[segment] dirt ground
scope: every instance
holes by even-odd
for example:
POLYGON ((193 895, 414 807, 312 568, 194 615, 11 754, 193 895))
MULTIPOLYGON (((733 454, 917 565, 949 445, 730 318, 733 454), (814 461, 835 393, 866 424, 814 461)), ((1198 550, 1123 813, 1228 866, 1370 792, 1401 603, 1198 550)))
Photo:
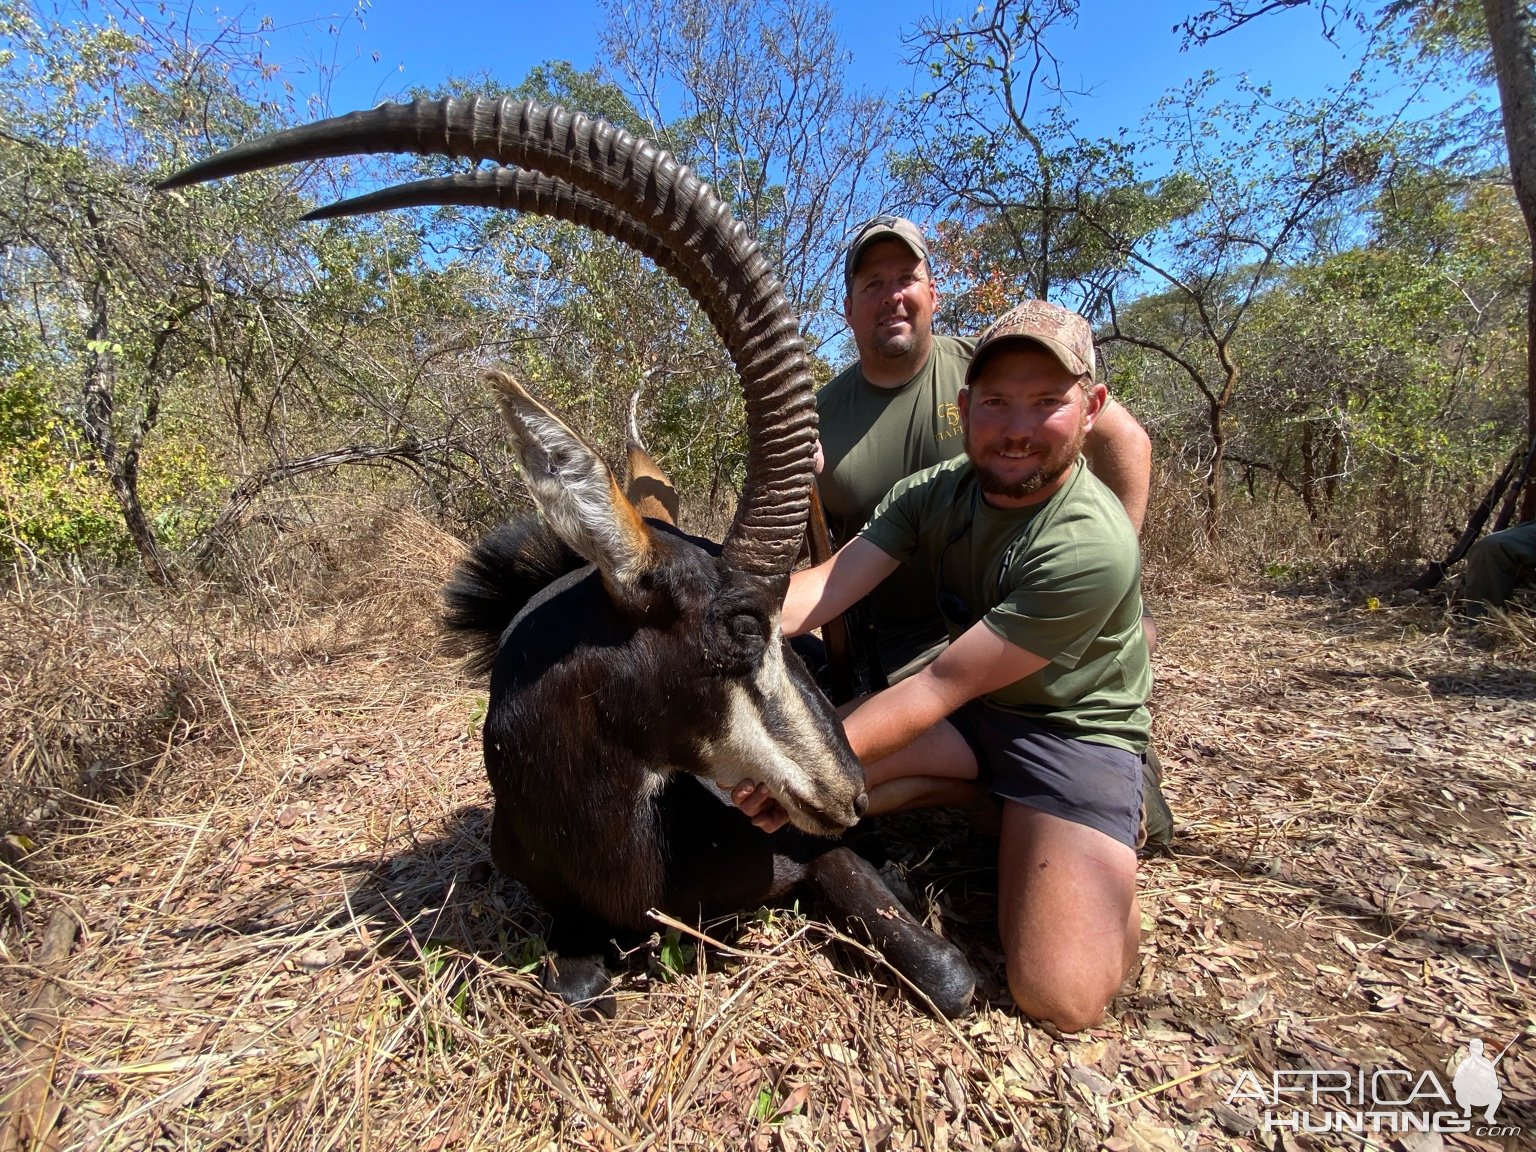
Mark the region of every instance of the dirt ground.
MULTIPOLYGON (((386 563, 391 574, 420 569, 418 595, 387 598, 358 586, 255 634, 234 635, 209 608, 172 674, 144 635, 117 651, 144 683, 137 720, 157 719, 136 760, 94 764, 111 786, 46 804, 12 835, 0 880, 0 1070, 13 1147, 74 1149, 381 1148, 1111 1149, 1536 1148, 1536 870, 1536 644, 1515 628, 1451 632, 1433 609, 1387 607, 1335 589, 1163 587, 1155 601, 1162 632, 1153 715, 1179 834, 1174 854, 1142 865, 1142 962, 1101 1028, 1068 1038, 1026 1022, 1008 1006, 995 938, 993 846, 955 813, 901 817, 880 836, 930 918, 965 948, 981 976, 977 1013, 951 1025, 924 1014, 861 947, 795 907, 703 926, 710 943, 658 924, 658 942, 629 957, 616 1021, 579 1018, 540 991, 533 971, 541 914, 488 866, 488 799, 477 742, 484 692, 433 651, 430 589, 452 550, 386 563), (1343 1072, 1423 1111, 1454 1113, 1452 1076, 1472 1040, 1483 1040, 1503 1093, 1493 1135, 1403 1133, 1369 1131, 1304 1135, 1297 1128, 1366 1106, 1266 1100, 1278 1074, 1296 1092, 1306 1070, 1343 1072)), ((14 667, 7 683, 39 734, 50 711, 14 667)), ((44 610, 33 597, 9 621, 44 610)))

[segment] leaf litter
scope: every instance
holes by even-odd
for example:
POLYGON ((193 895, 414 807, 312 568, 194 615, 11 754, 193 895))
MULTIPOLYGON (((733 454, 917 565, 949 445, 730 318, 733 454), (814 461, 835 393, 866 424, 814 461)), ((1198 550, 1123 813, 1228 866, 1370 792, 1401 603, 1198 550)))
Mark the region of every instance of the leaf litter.
MULTIPOLYGON (((671 922, 619 972, 617 1020, 580 1018, 538 988, 542 913, 488 864, 489 799, 477 746, 484 687, 461 676, 434 641, 435 592, 459 546, 417 516, 398 512, 366 526, 321 596, 298 597, 254 620, 207 589, 195 596, 18 585, 4 601, 7 691, 0 716, 9 794, 0 917, 1 1148, 390 1148, 1105 1149, 1109 1150, 1327 1148, 1331 1138, 1265 1133, 1253 1100, 1228 1100, 1239 1075, 1291 1068, 1405 1067, 1447 1073, 1470 1038, 1510 1049, 1500 1065, 1508 1122, 1536 1126, 1535 956, 1536 636, 1516 621, 1453 633, 1427 608, 1364 610, 1332 592, 1164 585, 1153 726, 1179 831, 1174 854, 1143 862, 1141 959, 1101 1027, 1070 1037, 1026 1022, 1009 1006, 995 930, 995 846, 959 812, 904 815, 860 835, 918 894, 919 911, 964 947, 981 977, 977 1015, 948 1024, 923 1013, 868 951, 796 906, 683 929, 694 945, 679 972, 663 971, 657 955, 671 922)), ((1470 1137, 1446 1136, 1444 1147, 1498 1147, 1470 1137)))

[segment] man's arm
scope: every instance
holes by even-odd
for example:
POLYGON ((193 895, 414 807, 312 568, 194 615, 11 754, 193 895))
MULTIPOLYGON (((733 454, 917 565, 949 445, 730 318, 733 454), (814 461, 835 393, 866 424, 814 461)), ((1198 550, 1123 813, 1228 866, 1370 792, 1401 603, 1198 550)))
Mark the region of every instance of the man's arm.
POLYGON ((812 568, 793 573, 782 612, 781 622, 785 635, 795 637, 818 627, 846 610, 897 569, 900 562, 875 545, 857 536, 826 561, 812 568))
MULTIPOLYGON (((866 699, 843 722, 850 745, 866 768, 903 749, 967 701, 1027 677, 1050 662, 1006 640, 983 623, 978 623, 952 643, 933 663, 907 679, 866 699)), ((762 831, 771 833, 784 826, 789 818, 765 786, 744 779, 732 791, 732 798, 762 831)))
POLYGON ((1008 641, 984 623, 979 621, 953 642, 926 668, 868 699, 845 719, 845 732, 856 755, 867 766, 900 750, 968 701, 1023 679, 1045 667, 1050 661, 1008 641))
POLYGON ((1149 435, 1124 406, 1111 398, 1099 414, 1084 444, 1084 454, 1094 475, 1113 491, 1120 500, 1136 532, 1140 534, 1148 503, 1151 472, 1151 448, 1149 435))

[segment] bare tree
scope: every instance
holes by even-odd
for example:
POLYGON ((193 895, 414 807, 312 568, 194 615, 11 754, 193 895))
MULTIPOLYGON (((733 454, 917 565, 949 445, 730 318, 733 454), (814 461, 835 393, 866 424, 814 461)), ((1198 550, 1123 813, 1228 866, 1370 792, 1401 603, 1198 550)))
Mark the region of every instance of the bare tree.
POLYGON ((605 0, 609 20, 602 46, 648 123, 646 131, 692 164, 716 189, 768 252, 813 344, 822 343, 835 331, 843 297, 837 252, 851 228, 881 206, 887 188, 881 153, 889 132, 887 104, 881 96, 851 90, 843 78, 851 57, 836 35, 831 8, 814 0, 769 0, 757 5, 723 0, 605 0))
POLYGON ((994 0, 959 20, 936 16, 923 19, 906 39, 912 63, 926 70, 933 86, 913 99, 907 121, 914 129, 894 167, 906 184, 906 197, 950 217, 941 228, 954 270, 980 280, 1001 280, 1010 299, 1023 294, 1045 299, 1100 268, 1105 254, 1098 232, 1084 224, 1083 212, 1107 213, 1106 191, 1134 179, 1128 168, 1131 148, 1120 141, 1082 139, 1072 118, 1060 63, 1049 43, 1055 31, 1076 24, 1077 0, 1050 0, 1041 4, 994 0))

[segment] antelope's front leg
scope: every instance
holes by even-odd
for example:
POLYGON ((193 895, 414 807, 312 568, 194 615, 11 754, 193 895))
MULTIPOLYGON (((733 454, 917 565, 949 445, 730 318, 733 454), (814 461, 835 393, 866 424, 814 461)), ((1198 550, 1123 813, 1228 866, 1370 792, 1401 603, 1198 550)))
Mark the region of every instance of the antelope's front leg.
POLYGON ((812 865, 812 877, 822 895, 852 927, 863 934, 901 974, 925 994, 942 1016, 953 1019, 970 1013, 976 976, 960 949, 920 924, 891 892, 872 865, 849 848, 838 847, 820 856, 812 865))

